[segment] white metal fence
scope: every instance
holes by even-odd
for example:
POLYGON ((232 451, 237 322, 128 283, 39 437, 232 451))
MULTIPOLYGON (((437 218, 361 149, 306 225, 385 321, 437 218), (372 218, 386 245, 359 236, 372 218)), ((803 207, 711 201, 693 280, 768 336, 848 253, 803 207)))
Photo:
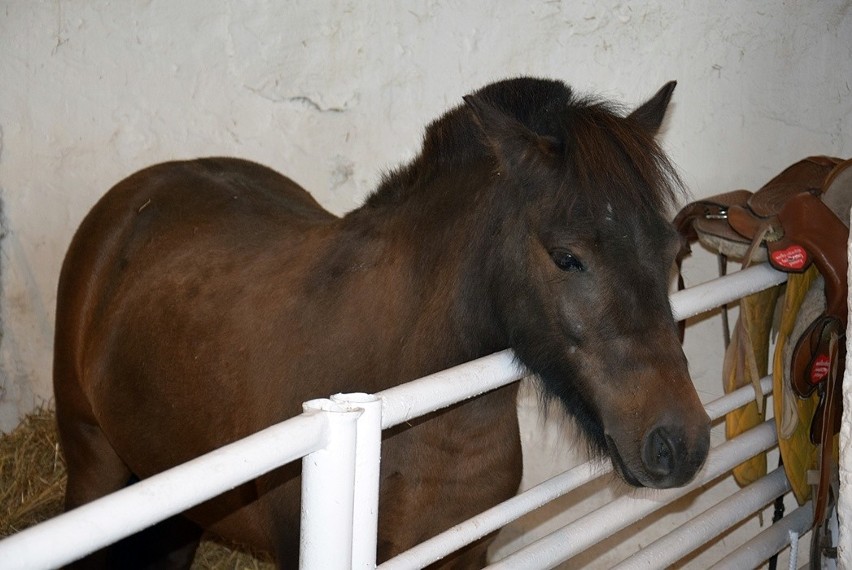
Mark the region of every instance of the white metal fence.
MULTIPOLYGON (((342 394, 305 403, 303 414, 0 541, 0 566, 11 569, 52 568, 72 561, 289 462, 303 458, 301 564, 302 569, 375 569, 381 430, 518 380, 524 375, 510 351, 504 351, 374 394, 342 394)), ((775 425, 768 422, 712 449, 704 467, 687 487, 662 491, 651 498, 622 497, 491 565, 495 568, 548 568, 565 561, 604 538, 726 472, 745 459, 776 445, 775 425)), ((412 569, 426 565, 611 470, 608 464, 588 463, 558 475, 382 564, 379 569, 412 569)), ((661 567, 670 564, 737 523, 789 489, 782 471, 774 471, 621 563, 619 568, 661 567)), ((784 281, 787 277, 763 264, 671 295, 672 310, 679 321, 784 281)), ((787 545, 789 528, 801 532, 808 527, 811 505, 805 505, 718 563, 723 567, 744 567, 756 565, 787 545)), ((750 386, 720 398, 706 407, 711 418, 718 418, 755 398, 750 386)), ((769 377, 760 383, 766 393, 772 388, 769 377)))

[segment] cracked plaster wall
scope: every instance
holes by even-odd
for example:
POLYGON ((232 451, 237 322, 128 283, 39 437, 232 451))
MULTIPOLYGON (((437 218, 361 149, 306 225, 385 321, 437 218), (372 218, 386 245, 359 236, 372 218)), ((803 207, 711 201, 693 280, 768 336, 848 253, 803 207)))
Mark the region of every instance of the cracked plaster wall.
MULTIPOLYGON (((67 243, 87 210, 115 181, 152 162, 205 155, 239 155, 282 170, 309 189, 328 208, 338 214, 355 207, 386 170, 416 153, 423 126, 472 90, 489 81, 517 74, 551 76, 634 105, 670 78, 679 80, 663 141, 696 197, 741 187, 754 189, 785 165, 807 154, 852 155, 852 12, 849 1, 786 1, 701 3, 533 0, 529 2, 428 1, 379 4, 341 0, 255 1, 247 4, 214 0, 114 2, 12 2, 0 3, 0 186, 3 214, 0 374, 0 430, 8 430, 37 402, 51 398, 50 369, 56 280, 67 243)), ((720 394, 718 320, 708 319, 691 328, 687 343, 693 374, 706 401, 720 394)), ((521 415, 530 456, 565 439, 561 431, 536 427, 535 412, 522 402, 521 415)), ((699 254, 686 267, 691 284, 714 276, 713 259, 699 254)), ((550 463, 527 460, 526 485, 558 468, 550 463)), ((679 524, 677 516, 658 520, 663 527, 679 524)), ((602 564, 609 551, 595 553, 602 564)), ((573 461, 568 453, 557 464, 573 461)))

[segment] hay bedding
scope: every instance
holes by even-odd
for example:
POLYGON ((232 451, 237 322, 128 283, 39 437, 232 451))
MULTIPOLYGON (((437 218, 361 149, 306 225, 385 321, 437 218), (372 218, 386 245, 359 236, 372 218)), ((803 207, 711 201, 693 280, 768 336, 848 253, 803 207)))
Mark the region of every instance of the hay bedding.
MULTIPOLYGON (((21 424, 13 432, 0 436, 0 539, 61 513, 65 484, 65 466, 59 449, 55 424, 55 415, 52 409, 43 407, 26 416, 21 424)), ((204 540, 197 553, 193 566, 196 570, 213 569, 265 570, 275 568, 267 557, 256 557, 210 540, 204 540)))

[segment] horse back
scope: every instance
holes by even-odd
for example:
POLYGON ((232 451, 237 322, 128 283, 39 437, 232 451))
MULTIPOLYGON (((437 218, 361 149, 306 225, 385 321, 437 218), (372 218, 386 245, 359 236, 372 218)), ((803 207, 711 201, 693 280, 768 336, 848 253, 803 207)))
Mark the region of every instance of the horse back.
MULTIPOLYGON (((142 170, 115 185, 90 211, 75 234, 63 264, 58 288, 54 367, 54 383, 59 407, 62 400, 79 400, 76 408, 90 417, 82 418, 96 425, 117 414, 96 410, 110 406, 109 395, 123 391, 116 362, 139 367, 150 377, 157 365, 147 361, 145 344, 154 344, 157 339, 144 339, 131 323, 144 323, 146 329, 170 331, 188 325, 177 322, 154 323, 154 314, 172 314, 178 322, 181 312, 192 311, 200 322, 215 323, 217 303, 232 303, 240 294, 241 285, 227 278, 249 265, 256 273, 270 266, 274 257, 286 266, 288 256, 301 259, 309 235, 319 233, 337 219, 294 182, 272 170, 249 161, 227 158, 211 158, 160 164, 142 170), (169 292, 181 291, 184 295, 166 302, 169 292), (122 345, 125 336, 139 346, 122 345), (176 306, 163 308, 165 302, 176 306)), ((183 332, 182 338, 193 338, 192 330, 183 332)))

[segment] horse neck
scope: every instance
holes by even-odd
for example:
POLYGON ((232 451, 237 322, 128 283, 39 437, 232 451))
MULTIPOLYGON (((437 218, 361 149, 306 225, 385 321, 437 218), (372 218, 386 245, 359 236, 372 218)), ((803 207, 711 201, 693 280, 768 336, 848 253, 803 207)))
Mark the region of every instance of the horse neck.
POLYGON ((447 360, 441 365, 450 366, 504 348, 508 346, 495 320, 489 292, 490 276, 484 270, 486 253, 479 250, 487 246, 487 240, 482 237, 487 225, 478 208, 477 189, 472 188, 469 171, 465 176, 438 175, 430 183, 423 183, 402 202, 367 206, 353 212, 344 218, 344 234, 363 236, 358 256, 382 275, 381 281, 395 292, 396 300, 385 305, 398 317, 403 335, 410 335, 408 340, 447 360))

